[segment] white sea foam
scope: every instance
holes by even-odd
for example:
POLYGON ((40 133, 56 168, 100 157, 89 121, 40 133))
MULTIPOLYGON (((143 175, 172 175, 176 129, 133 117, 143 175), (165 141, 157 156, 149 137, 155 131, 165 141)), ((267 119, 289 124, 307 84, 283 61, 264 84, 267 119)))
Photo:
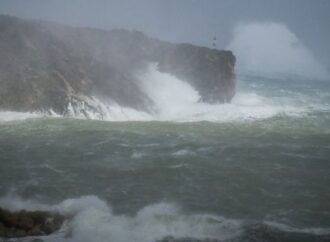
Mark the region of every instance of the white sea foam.
POLYGON ((141 152, 135 151, 134 151, 131 156, 132 159, 138 159, 142 158, 145 154, 141 152))
POLYGON ((23 120, 31 118, 38 118, 44 116, 43 114, 38 113, 20 112, 4 111, 0 111, 0 122, 5 122, 17 120, 23 120))
POLYGON ((119 215, 115 215, 112 211, 111 207, 105 202, 94 196, 86 196, 75 199, 68 199, 59 204, 51 206, 43 205, 36 203, 32 207, 32 201, 24 201, 18 197, 12 196, 8 196, 5 198, 0 199, 0 204, 2 207, 11 208, 34 210, 35 209, 47 209, 60 212, 72 218, 59 233, 47 237, 43 237, 44 241, 71 242, 88 242, 92 241, 99 242, 106 242, 110 241, 123 242, 129 242, 133 241, 142 242, 153 242, 168 236, 180 238, 208 239, 206 238, 228 239, 238 235, 241 231, 241 221, 237 220, 227 219, 223 217, 205 214, 195 214, 191 215, 183 213, 176 205, 167 203, 159 203, 147 206, 140 210, 135 216, 119 215), (13 205, 8 204, 9 199, 13 205))
POLYGON ((67 116, 69 117, 86 119, 85 118, 96 120, 121 121, 147 121, 152 120, 152 116, 146 112, 138 111, 134 109, 128 107, 124 107, 119 105, 115 102, 110 100, 101 100, 94 96, 89 98, 85 98, 84 102, 79 102, 74 105, 71 103, 68 104, 68 111, 67 116), (86 103, 93 108, 94 109, 86 108, 86 103))
POLYGON ((306 111, 303 107, 299 107, 289 104, 291 103, 276 104, 271 100, 253 93, 238 92, 230 104, 211 104, 199 102, 200 97, 197 91, 187 83, 169 74, 160 72, 155 64, 151 64, 147 72, 140 75, 142 88, 146 93, 155 103, 155 112, 152 117, 156 120, 173 121, 207 121, 222 122, 261 119, 269 118, 278 114, 295 115, 302 113, 306 111))
POLYGON ((293 227, 282 223, 267 221, 266 220, 265 224, 271 227, 276 228, 282 231, 287 232, 303 233, 307 234, 320 235, 329 235, 330 233, 330 229, 328 228, 320 228, 316 227, 308 228, 299 228, 293 227))
POLYGON ((180 150, 173 152, 172 155, 177 156, 184 156, 191 155, 195 155, 195 152, 192 151, 188 149, 180 149, 180 150))
MULTIPOLYGON (((63 226, 61 230, 49 236, 43 236, 42 239, 48 242, 87 242, 93 241, 98 242, 106 242, 110 241, 123 242, 153 242, 166 237, 198 239, 203 240, 211 239, 226 240, 239 236, 245 229, 248 229, 248 224, 242 220, 223 218, 225 217, 208 214, 186 214, 175 204, 161 202, 144 207, 133 216, 114 214, 109 204, 95 196, 85 196, 74 199, 68 199, 56 205, 47 205, 36 202, 32 200, 24 200, 17 196, 13 195, 8 195, 0 199, 0 206, 9 209, 13 211, 22 209, 31 210, 41 210, 56 211, 71 218, 63 226)), ((330 235, 330 228, 296 228, 288 225, 275 222, 265 221, 263 224, 284 232, 288 232, 303 233, 317 235, 330 235)), ((26 240, 30 241, 31 237, 26 240)))
MULTIPOLYGON (((221 104, 211 104, 200 102, 200 98, 199 94, 192 86, 170 74, 160 72, 157 68, 157 64, 151 64, 146 72, 138 74, 140 82, 141 88, 154 104, 150 113, 136 110, 128 107, 121 106, 110 100, 101 100, 96 97, 91 97, 80 103, 69 104, 67 117, 113 121, 165 121, 184 122, 207 121, 216 122, 247 121, 265 119, 278 115, 298 116, 322 107, 314 103, 312 107, 310 102, 296 104, 291 96, 289 99, 273 99, 261 96, 258 93, 238 91, 231 103, 221 104), (86 108, 86 103, 92 108, 86 108)), ((58 117, 53 111, 47 114, 4 112, 0 112, 0 121, 6 121, 47 116, 58 117)), ((330 110, 327 106, 325 110, 330 110)))

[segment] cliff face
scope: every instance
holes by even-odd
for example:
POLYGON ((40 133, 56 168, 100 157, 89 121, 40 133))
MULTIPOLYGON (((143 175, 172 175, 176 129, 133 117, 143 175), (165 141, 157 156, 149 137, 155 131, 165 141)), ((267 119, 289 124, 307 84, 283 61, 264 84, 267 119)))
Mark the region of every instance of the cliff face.
POLYGON ((87 28, 75 28, 43 21, 29 21, 7 16, 0 16, 0 109, 4 110, 27 111, 41 111, 52 110, 61 114, 67 114, 69 106, 78 106, 91 109, 96 109, 93 100, 93 96, 109 99, 121 105, 146 110, 153 102, 144 94, 134 73, 138 70, 142 70, 151 62, 158 62, 160 71, 170 73, 185 81, 189 82, 200 94, 203 101, 224 103, 231 100, 235 91, 234 72, 235 58, 230 51, 221 51, 185 44, 173 44, 149 38, 141 32, 120 30, 107 31, 87 28))
POLYGON ((187 44, 177 44, 168 49, 171 49, 163 52, 165 53, 159 56, 159 67, 161 71, 168 72, 173 74, 183 80, 185 80, 193 85, 198 91, 202 98, 202 101, 212 103, 221 103, 230 102, 235 93, 234 67, 235 63, 235 58, 231 51, 229 51, 210 49, 203 47, 199 47, 187 44))

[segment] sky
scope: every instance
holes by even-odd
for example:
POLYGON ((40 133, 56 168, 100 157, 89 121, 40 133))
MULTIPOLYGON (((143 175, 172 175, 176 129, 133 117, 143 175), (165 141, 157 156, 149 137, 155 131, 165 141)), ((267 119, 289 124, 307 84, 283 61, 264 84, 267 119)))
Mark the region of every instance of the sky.
POLYGON ((285 25, 291 32, 295 34, 302 44, 306 47, 330 70, 330 0, 0 0, 0 13, 26 18, 50 20, 75 26, 83 26, 107 29, 117 28, 136 29, 144 32, 153 37, 173 42, 184 42, 211 47, 215 35, 218 48, 228 48, 232 40, 235 26, 246 23, 257 22, 273 22, 285 25))

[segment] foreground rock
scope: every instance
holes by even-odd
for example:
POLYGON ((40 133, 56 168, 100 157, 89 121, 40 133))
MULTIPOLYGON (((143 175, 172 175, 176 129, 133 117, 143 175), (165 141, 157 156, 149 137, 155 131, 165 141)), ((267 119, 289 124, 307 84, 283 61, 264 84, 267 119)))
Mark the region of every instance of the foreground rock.
POLYGON ((18 212, 13 212, 6 210, 0 208, 0 237, 9 238, 21 237, 30 236, 37 236, 48 235, 60 229, 64 221, 64 217, 58 214, 54 214, 49 212, 41 211, 27 211, 23 210, 18 212))
POLYGON ((124 106, 146 111, 154 105, 141 88, 136 73, 145 70, 149 63, 158 63, 160 71, 171 74, 191 84, 200 94, 202 101, 213 103, 221 103, 230 102, 235 93, 235 77, 234 72, 235 58, 231 51, 218 50, 186 44, 174 44, 151 38, 138 31, 114 30, 109 31, 87 28, 76 28, 44 21, 25 20, 0 14, 0 110, 27 111, 41 111, 52 110, 59 114, 65 115, 74 110, 82 111, 89 110, 100 112, 95 96, 102 100, 110 100, 124 106))

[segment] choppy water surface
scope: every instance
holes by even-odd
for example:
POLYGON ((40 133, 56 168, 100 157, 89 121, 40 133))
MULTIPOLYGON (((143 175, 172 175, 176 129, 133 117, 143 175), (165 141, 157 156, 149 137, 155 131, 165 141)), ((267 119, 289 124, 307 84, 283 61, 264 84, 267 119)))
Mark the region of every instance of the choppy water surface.
MULTIPOLYGON (((162 112, 162 121, 134 121, 116 122, 37 116, 24 120, 24 115, 2 112, 0 126, 0 205, 12 209, 50 209, 74 216, 57 234, 41 238, 45 241, 222 241, 330 241, 330 93, 329 82, 253 77, 243 77, 238 80, 238 93, 232 104, 222 105, 198 104, 198 112, 192 113, 193 107, 190 103, 185 120, 181 116, 176 120, 173 111, 167 118, 162 112)), ((33 241, 32 237, 20 241, 33 241)))

